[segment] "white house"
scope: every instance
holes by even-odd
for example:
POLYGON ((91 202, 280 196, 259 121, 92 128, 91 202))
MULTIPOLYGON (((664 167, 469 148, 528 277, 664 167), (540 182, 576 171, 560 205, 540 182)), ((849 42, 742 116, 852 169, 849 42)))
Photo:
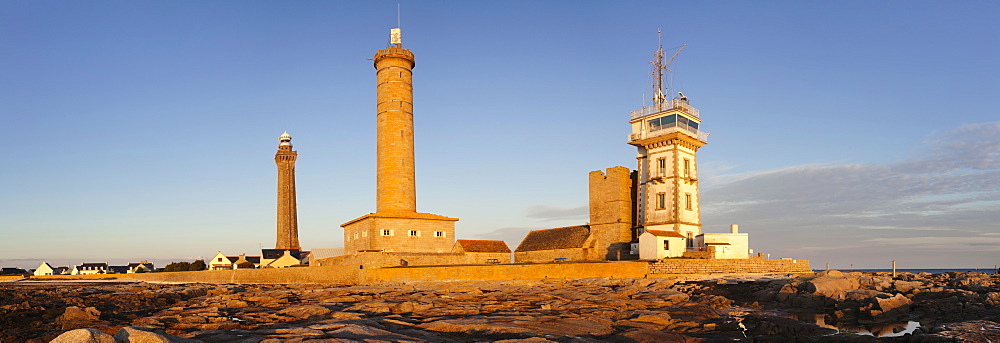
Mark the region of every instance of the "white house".
POLYGON ((108 271, 108 263, 84 263, 78 266, 75 266, 72 273, 74 275, 100 274, 106 274, 108 271))
POLYGON ((34 271, 33 275, 37 276, 46 275, 55 275, 55 268, 54 268, 45 261, 43 261, 39 267, 34 271))
POLYGON ((127 273, 137 273, 140 269, 144 272, 154 272, 155 270, 154 265, 147 261, 142 261, 140 262, 133 262, 128 264, 127 269, 128 267, 127 273))
POLYGON ((696 245, 704 248, 708 251, 713 253, 712 258, 723 259, 745 259, 749 258, 750 252, 747 233, 739 233, 738 225, 733 224, 729 233, 704 233, 696 237, 696 245))
POLYGON ((681 257, 686 249, 686 237, 679 233, 674 231, 654 230, 646 230, 639 238, 639 258, 645 260, 652 260, 673 257, 681 257))
POLYGON ((208 270, 230 270, 234 269, 234 263, 239 257, 228 257, 220 251, 208 262, 208 270))
POLYGON ((227 256, 220 251, 211 259, 213 260, 207 262, 207 266, 208 270, 221 270, 244 269, 250 269, 259 268, 262 266, 261 261, 262 260, 261 256, 246 256, 246 254, 241 254, 238 256, 227 256))

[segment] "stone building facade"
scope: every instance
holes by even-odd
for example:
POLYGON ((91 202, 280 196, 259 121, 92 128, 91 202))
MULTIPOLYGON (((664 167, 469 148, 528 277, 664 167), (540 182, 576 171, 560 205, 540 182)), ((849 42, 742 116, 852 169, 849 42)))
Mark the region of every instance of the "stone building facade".
POLYGON ((698 184, 697 151, 706 143, 707 135, 699 130, 700 123, 699 112, 684 100, 672 99, 633 112, 630 122, 632 127, 629 144, 637 147, 638 205, 637 217, 639 226, 645 229, 676 231, 688 238, 688 242, 694 242, 694 237, 702 233, 698 184))
POLYGON ((351 253, 361 251, 408 252, 422 252, 441 253, 450 252, 454 245, 454 222, 458 219, 432 215, 420 218, 423 213, 411 213, 403 217, 395 215, 385 215, 378 213, 373 213, 343 224, 345 253, 351 253))

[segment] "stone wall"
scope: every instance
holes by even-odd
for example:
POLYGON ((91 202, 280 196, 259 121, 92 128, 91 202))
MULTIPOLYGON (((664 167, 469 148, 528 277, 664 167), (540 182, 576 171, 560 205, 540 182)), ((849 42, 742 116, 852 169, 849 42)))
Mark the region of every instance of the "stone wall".
POLYGON ((396 282, 438 280, 515 280, 538 279, 572 279, 595 278, 643 278, 648 276, 648 263, 633 261, 625 262, 557 263, 531 264, 486 265, 478 266, 447 266, 408 268, 386 268, 374 270, 364 270, 364 278, 369 282, 396 282))
POLYGON ((331 266, 338 265, 355 267, 359 269, 369 269, 400 266, 404 265, 404 260, 406 266, 462 265, 467 264, 488 264, 496 262, 503 263, 510 263, 510 253, 421 253, 399 252, 358 252, 358 253, 317 260, 314 265, 323 266, 331 266))
POLYGON ((361 268, 352 265, 334 266, 281 268, 133 274, 36 276, 32 279, 104 279, 113 278, 130 279, 156 283, 235 283, 275 284, 320 283, 353 285, 392 282, 459 280, 503 280, 613 278, 641 278, 677 274, 700 274, 775 273, 810 273, 809 260, 771 260, 752 258, 753 259, 709 260, 675 259, 653 262, 631 261, 609 262, 577 262, 521 264, 437 266, 419 266, 380 268, 361 268))
POLYGON ((750 259, 668 259, 649 263, 650 274, 703 274, 726 273, 805 273, 812 272, 808 260, 778 259, 780 260, 752 258, 750 259))
POLYGON ((132 274, 69 275, 35 276, 31 279, 48 280, 53 279, 74 280, 129 279, 157 283, 189 283, 193 282, 222 284, 227 283, 253 283, 276 284, 314 283, 357 284, 361 282, 356 266, 326 266, 322 267, 301 267, 227 270, 176 272, 167 272, 132 274))
POLYGON ((564 259, 567 261, 581 261, 588 260, 589 254, 591 249, 581 248, 570 248, 568 249, 558 249, 531 251, 515 252, 514 263, 529 262, 550 262, 559 259, 564 259))

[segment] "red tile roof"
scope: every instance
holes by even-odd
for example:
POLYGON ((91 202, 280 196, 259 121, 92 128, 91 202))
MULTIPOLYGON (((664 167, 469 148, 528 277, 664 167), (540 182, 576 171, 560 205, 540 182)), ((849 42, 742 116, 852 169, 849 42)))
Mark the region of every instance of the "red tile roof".
POLYGON ((500 253, 510 253, 511 251, 505 242, 501 240, 457 240, 456 243, 459 244, 463 251, 468 252, 500 253))
POLYGON ((686 237, 675 231, 652 230, 644 230, 647 232, 656 236, 663 237, 665 237, 686 238, 686 237))

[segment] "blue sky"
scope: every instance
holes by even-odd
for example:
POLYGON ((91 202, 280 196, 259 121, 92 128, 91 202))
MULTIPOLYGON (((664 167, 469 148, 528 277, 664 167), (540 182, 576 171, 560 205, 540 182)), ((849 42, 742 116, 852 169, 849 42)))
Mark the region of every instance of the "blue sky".
MULTIPOLYGON (((775 2, 520 1, 508 2, 402 1, 403 45, 415 52, 415 123, 419 211, 458 217, 458 238, 503 239, 513 248, 528 230, 586 223, 587 172, 618 165, 635 168, 635 149, 625 143, 629 112, 642 106, 649 87, 649 64, 659 28, 667 50, 688 44, 673 65, 672 89, 683 91, 702 112, 702 128, 713 133, 699 155, 705 232, 722 232, 733 222, 751 234, 751 247, 772 256, 811 259, 814 266, 886 268, 893 259, 903 268, 993 267, 1000 260, 1000 117, 992 101, 1000 91, 999 3, 989 1, 775 2)), ((0 170, 0 266, 34 267, 43 259, 62 266, 93 260, 121 263, 143 259, 165 262, 254 251, 274 245, 276 169, 273 160, 278 136, 287 129, 299 154, 297 169, 300 235, 304 248, 340 247, 342 243, 340 224, 375 210, 374 71, 368 58, 386 45, 388 30, 396 25, 396 2, 125 2, 0 1, 0 125, 7 137, 6 167, 0 170)))

